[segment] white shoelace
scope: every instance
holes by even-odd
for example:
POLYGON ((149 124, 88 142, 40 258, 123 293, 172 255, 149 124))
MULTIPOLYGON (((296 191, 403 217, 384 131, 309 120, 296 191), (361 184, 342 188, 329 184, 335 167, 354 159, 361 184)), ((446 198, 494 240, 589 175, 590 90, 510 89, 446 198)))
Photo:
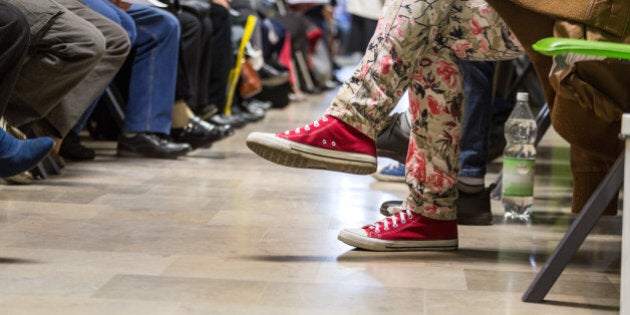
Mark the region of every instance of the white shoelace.
MULTIPOLYGON (((300 133, 302 128, 306 131, 310 131, 311 129, 310 125, 311 126, 312 125, 315 127, 319 127, 320 125, 320 121, 323 122, 328 122, 328 118, 327 117, 323 117, 322 119, 314 121, 312 124, 308 124, 301 128, 297 127, 294 131, 297 135, 298 134, 300 133)), ((290 133, 290 131, 288 130, 284 132, 287 135, 291 134, 290 133)))
MULTIPOLYGON (((401 224, 406 224, 408 220, 413 220, 413 214, 410 209, 396 208, 400 210, 394 214, 390 217, 384 219, 371 225, 370 228, 374 229, 374 233, 380 233, 382 224, 384 232, 390 230, 390 221, 393 228, 397 228, 399 219, 401 224)), ((395 207, 390 207, 391 209, 395 207)))

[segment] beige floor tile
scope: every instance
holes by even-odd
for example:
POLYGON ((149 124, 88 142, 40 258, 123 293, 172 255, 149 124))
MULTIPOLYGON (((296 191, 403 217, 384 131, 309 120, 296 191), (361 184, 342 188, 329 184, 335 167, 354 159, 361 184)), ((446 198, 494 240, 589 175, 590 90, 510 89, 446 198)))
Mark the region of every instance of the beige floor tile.
POLYGON ((23 315, 82 315, 86 314, 99 315, 137 315, 141 314, 162 315, 167 315, 184 314, 177 311, 181 306, 176 303, 170 303, 155 301, 148 302, 142 301, 84 298, 72 298, 38 297, 18 296, 7 300, 0 303, 0 314, 23 315))
POLYGON ((4 248, 2 255, 7 263, 2 264, 1 273, 22 272, 48 272, 52 274, 58 272, 96 273, 113 274, 121 273, 155 275, 161 274, 176 258, 172 256, 165 256, 136 253, 92 251, 87 256, 85 251, 71 250, 33 249, 15 248, 4 248))
MULTIPOLYGON (((377 253, 356 250, 336 240, 339 229, 360 226, 383 218, 377 211, 382 202, 406 197, 406 184, 382 183, 369 176, 357 176, 324 171, 285 168, 260 159, 247 149, 244 139, 250 131, 280 131, 307 124, 322 114, 332 98, 332 91, 280 110, 271 110, 263 121, 244 127, 232 137, 177 160, 133 159, 116 158, 114 142, 89 141, 85 144, 98 148, 96 161, 68 164, 63 173, 31 186, 0 186, 0 314, 82 314, 157 314, 391 314, 570 314, 617 314, 619 307, 621 217, 602 218, 558 281, 543 304, 521 303, 521 296, 575 218, 570 212, 571 183, 567 145, 551 130, 539 147, 534 210, 531 224, 505 224, 500 200, 492 200, 493 226, 459 226, 460 249, 453 252, 377 253)), ((488 165, 487 184, 497 178, 502 166, 500 157, 488 165)), ((382 167, 391 161, 378 158, 382 167)))

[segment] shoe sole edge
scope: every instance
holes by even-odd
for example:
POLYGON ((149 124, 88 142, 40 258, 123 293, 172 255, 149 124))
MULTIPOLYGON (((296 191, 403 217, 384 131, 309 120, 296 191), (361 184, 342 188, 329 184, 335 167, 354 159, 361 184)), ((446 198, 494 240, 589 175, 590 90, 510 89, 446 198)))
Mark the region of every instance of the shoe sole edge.
POLYGON ((404 183, 405 181, 405 177, 403 176, 389 175, 378 173, 376 173, 372 175, 372 176, 379 181, 384 182, 395 182, 404 183))
POLYGON ((343 230, 338 235, 338 240, 348 245, 367 250, 378 251, 452 251, 458 249, 458 239, 434 240, 413 241, 403 240, 391 241, 366 237, 343 230))
POLYGON ((376 171, 377 161, 375 157, 361 154, 345 153, 303 145, 295 142, 277 137, 278 136, 259 133, 251 133, 247 138, 246 143, 249 149, 261 157, 274 163, 291 167, 328 170, 360 175, 372 174, 376 171))

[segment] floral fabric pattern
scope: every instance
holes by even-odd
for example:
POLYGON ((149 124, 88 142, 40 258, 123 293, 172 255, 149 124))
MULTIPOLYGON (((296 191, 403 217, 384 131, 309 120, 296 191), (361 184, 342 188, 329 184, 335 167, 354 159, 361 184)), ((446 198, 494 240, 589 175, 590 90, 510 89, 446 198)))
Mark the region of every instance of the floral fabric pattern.
POLYGON ((453 220, 457 217, 453 202, 457 197, 457 182, 459 146, 461 134, 461 121, 465 101, 459 60, 501 60, 515 58, 523 53, 521 46, 497 14, 483 0, 389 0, 385 5, 375 33, 361 62, 351 77, 341 88, 327 112, 375 139, 377 134, 384 126, 387 117, 405 91, 409 91, 412 128, 406 167, 406 181, 411 190, 405 204, 408 209, 427 217, 440 220, 453 220))

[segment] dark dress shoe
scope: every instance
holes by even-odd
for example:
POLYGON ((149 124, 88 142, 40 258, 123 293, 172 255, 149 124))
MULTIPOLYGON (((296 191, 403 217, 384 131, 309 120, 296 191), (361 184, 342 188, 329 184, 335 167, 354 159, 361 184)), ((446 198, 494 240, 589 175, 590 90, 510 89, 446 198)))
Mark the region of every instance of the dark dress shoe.
POLYGON ((248 122, 244 119, 235 115, 234 115, 217 114, 212 116, 208 119, 208 123, 209 122, 216 125, 229 125, 235 128, 239 128, 245 126, 248 122))
POLYGON ((288 71, 281 71, 275 68, 268 64, 264 64, 261 69, 258 70, 258 73, 261 79, 262 84, 265 86, 277 86, 285 83, 289 81, 289 75, 288 71))
POLYGON ((224 126, 217 126, 203 120, 196 116, 193 116, 184 128, 176 128, 171 130, 171 136, 174 142, 183 143, 188 143, 193 149, 200 148, 208 148, 215 142, 233 134, 233 129, 228 124, 227 126, 232 132, 231 134, 224 126))
POLYGON ((174 143, 162 138, 157 135, 149 133, 138 133, 133 136, 129 137, 123 134, 119 135, 117 150, 117 155, 127 157, 146 157, 153 158, 174 159, 187 153, 191 150, 191 146, 186 143, 174 143))
POLYGON ((254 122, 262 120, 265 116, 266 111, 260 108, 251 110, 242 103, 238 104, 234 104, 236 105, 232 107, 233 114, 244 119, 248 122, 254 122))
POLYGON ((387 118, 386 126, 377 137, 376 145, 377 147, 377 153, 379 157, 387 157, 395 160, 400 163, 405 164, 408 148, 410 138, 410 134, 403 131, 400 125, 400 117, 403 113, 395 113, 387 118))
POLYGON ((80 139, 78 135, 71 131, 66 136, 63 140, 59 150, 59 155, 65 159, 75 161, 84 161, 91 160, 95 159, 95 151, 81 144, 80 139))
POLYGON ((215 127, 220 129, 223 135, 222 139, 223 138, 227 138, 225 137, 231 136, 235 134, 235 129, 230 125, 226 125, 218 126, 218 125, 215 127))
POLYGON ((266 111, 270 109, 273 105, 273 103, 269 101, 263 101, 256 99, 251 99, 247 101, 246 106, 251 110, 258 108, 260 108, 266 111))

